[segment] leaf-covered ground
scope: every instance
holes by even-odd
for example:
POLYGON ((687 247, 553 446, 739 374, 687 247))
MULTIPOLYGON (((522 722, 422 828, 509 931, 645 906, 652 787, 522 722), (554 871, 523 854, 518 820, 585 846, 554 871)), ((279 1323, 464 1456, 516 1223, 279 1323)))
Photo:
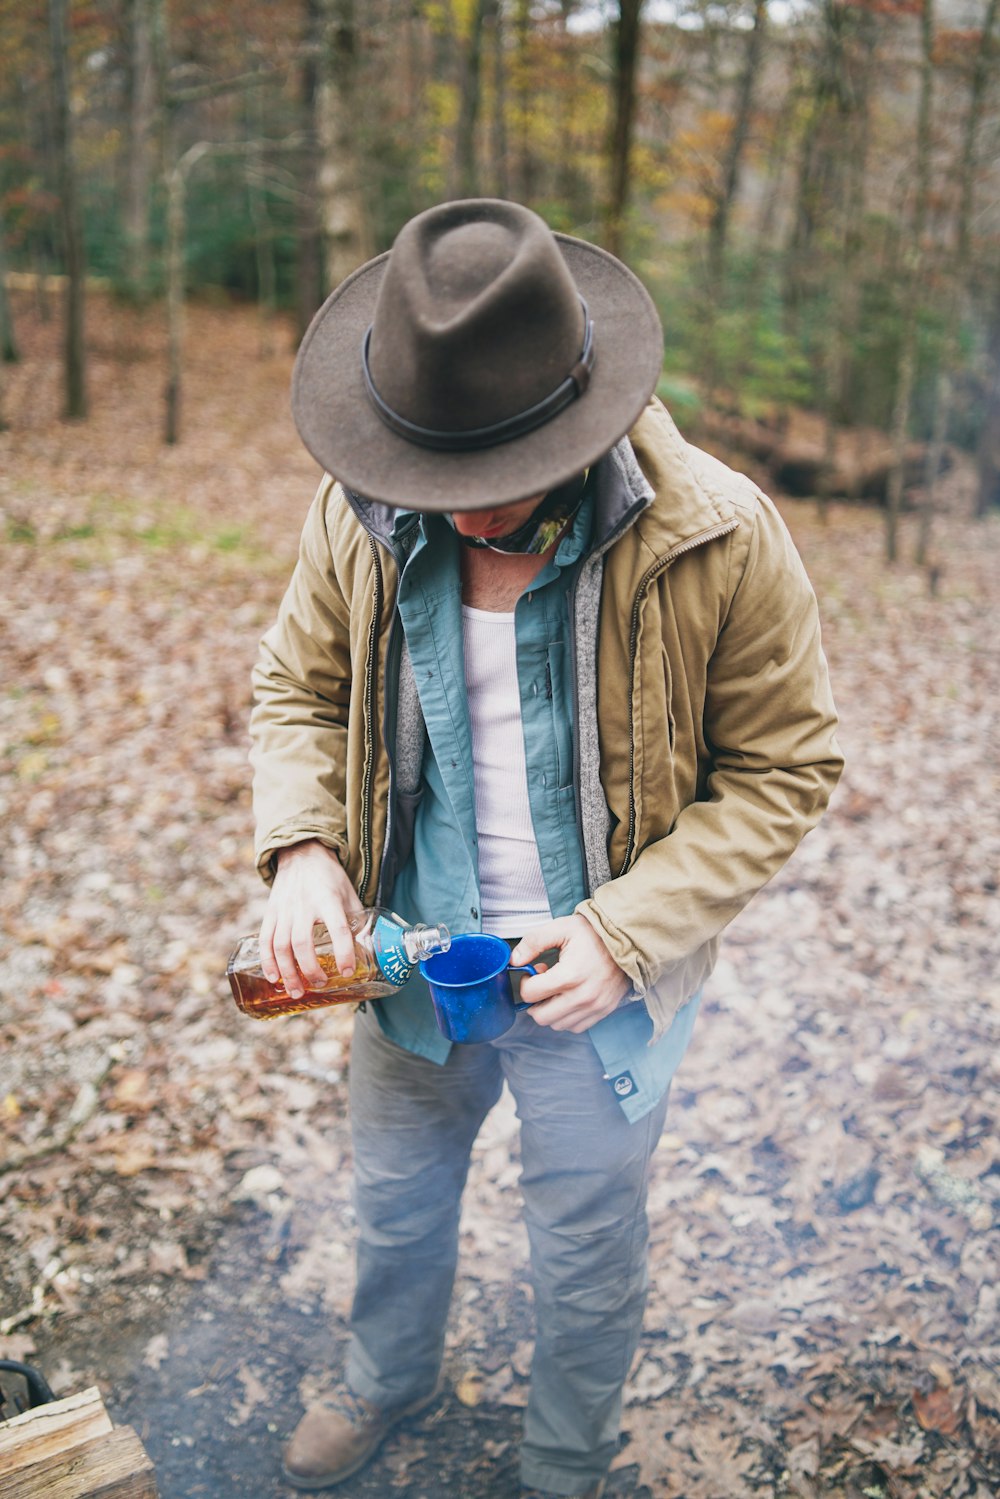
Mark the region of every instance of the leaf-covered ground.
MULTIPOLYGON (((23 295, 16 305, 24 362, 3 371, 0 779, 4 842, 0 911, 0 1297, 0 1356, 28 1358, 64 1393, 97 1382, 115 1419, 136 1424, 155 1462, 163 1499, 281 1495, 280 1442, 342 1352, 351 1286, 350 1148, 343 1100, 351 1021, 335 1011, 261 1027, 237 1014, 223 974, 230 946, 259 920, 264 894, 252 870, 245 727, 250 663, 282 590, 317 474, 286 413, 291 338, 280 329, 269 352, 253 313, 205 306, 190 312, 182 444, 161 445, 164 336, 159 319, 91 299, 91 419, 59 421, 58 329, 23 295)), ((884 1499, 986 1499, 1000 1488, 1000 1319, 997 1306, 998 876, 1000 869, 1000 518, 974 525, 959 473, 937 527, 938 593, 908 564, 885 570, 878 514, 835 505, 825 526, 807 503, 782 505, 818 589, 849 766, 827 819, 729 931, 655 1160, 650 1202, 652 1278, 646 1334, 629 1383, 623 1438, 609 1493, 659 1499, 856 1496, 884 1499)), ((449 1388, 427 1420, 401 1431, 343 1494, 506 1499, 516 1493, 516 1440, 531 1351, 531 1293, 518 1205, 516 1123, 504 1099, 476 1145, 447 1360, 449 1388)))

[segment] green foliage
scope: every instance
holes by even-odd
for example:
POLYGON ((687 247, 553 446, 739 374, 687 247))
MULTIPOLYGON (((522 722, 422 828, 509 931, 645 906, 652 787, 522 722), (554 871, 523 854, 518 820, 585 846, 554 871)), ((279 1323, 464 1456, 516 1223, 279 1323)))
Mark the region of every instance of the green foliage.
MULTIPOLYGON (((914 144, 894 77, 865 72, 876 41, 884 47, 894 23, 868 20, 859 31, 824 10, 768 32, 765 60, 769 89, 758 89, 721 269, 706 267, 707 228, 721 197, 746 33, 733 29, 724 8, 700 13, 711 25, 683 29, 646 18, 639 100, 631 156, 631 198, 623 253, 657 297, 666 332, 664 396, 689 421, 706 395, 747 412, 798 402, 831 412, 840 423, 890 424, 907 303, 899 272, 909 248, 911 204, 890 202, 884 184, 912 175, 914 144), (882 131, 859 197, 869 208, 857 220, 847 213, 850 151, 863 94, 832 98, 823 49, 826 23, 835 24, 843 74, 871 88, 871 123, 882 131), (849 236, 853 281, 845 295, 844 257, 849 236)), ((185 283, 189 292, 218 288, 240 298, 258 297, 263 255, 272 261, 278 305, 295 305, 298 220, 314 190, 305 142, 303 12, 256 0, 235 0, 228 8, 176 0, 167 8, 168 84, 186 97, 150 125, 150 293, 164 292, 165 212, 162 170, 201 140, 213 147, 186 179, 185 283)), ((536 209, 553 228, 601 243, 614 72, 611 29, 571 30, 572 3, 501 5, 484 25, 473 152, 480 191, 517 197, 536 209)), ((411 7, 356 7, 351 59, 354 134, 375 250, 386 249, 406 219, 454 190, 458 119, 469 60, 474 0, 422 0, 411 7)), ((120 5, 79 11, 70 37, 75 143, 89 272, 126 291, 125 203, 129 173, 130 32, 120 5)), ((8 263, 13 270, 61 269, 47 86, 51 68, 44 7, 0 1, 0 209, 8 263)), ((912 430, 925 435, 932 425, 936 371, 957 349, 943 322, 943 268, 941 283, 923 287, 912 430)), ((972 445, 981 427, 984 396, 972 373, 984 356, 986 312, 979 306, 957 346, 967 378, 958 380, 952 437, 972 445)), ((984 229, 983 266, 995 258, 995 239, 984 229)), ((973 296, 987 278, 972 276, 973 296)))
POLYGON ((720 298, 707 293, 699 241, 681 248, 668 263, 663 261, 654 288, 666 333, 665 369, 668 377, 684 386, 712 384, 748 412, 765 406, 811 401, 816 395, 813 367, 803 340, 790 331, 784 319, 776 267, 763 267, 749 260, 735 263, 720 298))
POLYGON ((753 408, 775 403, 779 406, 815 402, 816 396, 815 367, 804 350, 776 316, 774 305, 765 304, 757 309, 748 311, 741 320, 747 326, 741 331, 743 346, 749 349, 749 358, 743 390, 748 407, 753 408))
MULTIPOLYGON (((665 329, 665 373, 661 385, 664 401, 688 421, 697 416, 699 402, 710 389, 713 400, 753 416, 791 403, 824 411, 827 405, 831 330, 837 310, 830 284, 822 276, 791 312, 786 297, 785 263, 780 253, 767 257, 734 253, 728 258, 721 296, 709 292, 701 240, 693 240, 657 258, 647 254, 642 261, 643 275, 654 294, 665 329)), ((892 416, 904 313, 902 282, 873 261, 858 283, 856 328, 841 328, 844 366, 833 406, 833 416, 840 425, 870 425, 889 428, 892 416)), ((942 309, 929 298, 921 307, 918 328, 918 361, 911 421, 912 436, 927 439, 932 432, 937 371, 949 353, 942 309)), ((960 381, 949 438, 971 449, 979 433, 982 414, 969 381, 960 381)), ((966 360, 974 344, 973 330, 965 329, 959 342, 966 360)))
POLYGON ((697 389, 693 384, 678 377, 664 375, 659 381, 656 388, 656 394, 682 429, 695 425, 702 409, 702 399, 697 389))
POLYGON ((267 571, 276 561, 262 550, 246 527, 235 525, 218 526, 191 507, 161 496, 139 498, 126 494, 96 492, 79 495, 79 519, 70 524, 35 524, 22 513, 8 513, 3 523, 6 541, 23 545, 65 548, 81 570, 105 563, 108 559, 139 547, 160 553, 219 553, 220 565, 250 566, 267 571))

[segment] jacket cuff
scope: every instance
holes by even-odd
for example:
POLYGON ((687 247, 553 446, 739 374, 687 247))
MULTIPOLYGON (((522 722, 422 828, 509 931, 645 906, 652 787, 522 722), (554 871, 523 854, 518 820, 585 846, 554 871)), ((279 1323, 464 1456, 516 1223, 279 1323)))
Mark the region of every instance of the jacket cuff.
POLYGON ((348 849, 347 840, 325 828, 298 827, 293 830, 272 833, 258 849, 256 856, 256 866, 259 874, 268 886, 272 883, 276 870, 275 856, 283 849, 308 841, 317 841, 334 853, 340 863, 346 867, 348 849))

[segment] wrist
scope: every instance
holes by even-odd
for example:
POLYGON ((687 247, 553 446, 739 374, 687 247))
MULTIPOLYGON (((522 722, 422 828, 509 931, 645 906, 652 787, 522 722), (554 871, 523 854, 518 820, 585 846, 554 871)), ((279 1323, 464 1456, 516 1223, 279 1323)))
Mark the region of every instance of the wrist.
POLYGON ((273 857, 275 868, 293 861, 317 859, 327 859, 340 866, 340 862, 335 850, 318 839, 310 838, 284 847, 276 851, 273 857))
POLYGON ((336 876, 344 873, 344 867, 334 849, 317 839, 307 839, 276 850, 272 857, 272 882, 281 874, 287 875, 293 869, 313 872, 312 878, 328 871, 336 876))

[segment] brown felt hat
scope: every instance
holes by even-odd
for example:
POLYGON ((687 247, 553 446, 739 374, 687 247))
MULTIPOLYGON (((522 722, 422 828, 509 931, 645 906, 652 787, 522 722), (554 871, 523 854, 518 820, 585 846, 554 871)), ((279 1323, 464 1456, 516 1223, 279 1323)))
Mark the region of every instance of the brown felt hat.
POLYGON ((654 305, 637 277, 612 255, 580 240, 553 233, 535 213, 511 201, 478 199, 449 202, 423 212, 404 226, 390 251, 363 265, 336 288, 313 319, 299 350, 293 375, 292 409, 303 442, 320 464, 353 491, 390 505, 428 511, 461 511, 492 507, 547 492, 601 457, 630 429, 655 387, 662 365, 662 331, 654 305))

